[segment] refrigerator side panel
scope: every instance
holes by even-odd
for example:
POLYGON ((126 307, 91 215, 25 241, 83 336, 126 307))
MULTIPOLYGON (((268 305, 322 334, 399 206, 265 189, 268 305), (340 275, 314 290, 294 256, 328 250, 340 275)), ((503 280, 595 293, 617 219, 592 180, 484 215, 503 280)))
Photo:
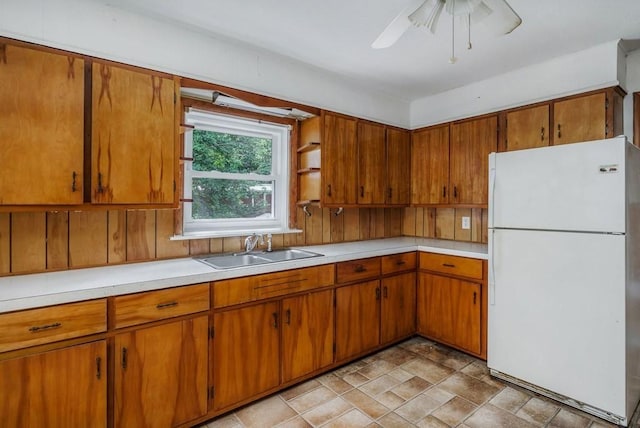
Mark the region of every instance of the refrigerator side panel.
POLYGON ((625 205, 625 137, 611 139, 495 154, 495 177, 490 176, 489 220, 492 228, 505 228, 549 230, 562 230, 625 233, 624 209, 625 205))
POLYGON ((627 272, 626 303, 626 345, 627 407, 627 416, 629 420, 640 398, 640 149, 631 145, 627 145, 627 232, 626 236, 627 272))
POLYGON ((511 230, 493 230, 488 233, 491 241, 490 267, 493 271, 494 286, 489 288, 488 327, 488 367, 513 377, 621 416, 625 415, 625 266, 625 236, 617 235, 511 230))

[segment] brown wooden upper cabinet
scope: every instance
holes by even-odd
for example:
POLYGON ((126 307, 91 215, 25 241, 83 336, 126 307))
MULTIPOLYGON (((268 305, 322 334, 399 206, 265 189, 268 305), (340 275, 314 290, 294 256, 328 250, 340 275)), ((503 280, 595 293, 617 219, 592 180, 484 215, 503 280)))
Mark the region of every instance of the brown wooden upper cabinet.
MULTIPOLYGON (((357 140, 358 168, 357 201, 359 205, 382 205, 385 203, 386 179, 386 156, 385 129, 384 125, 369 122, 359 121, 358 126, 357 140)), ((348 164, 343 167, 348 168, 348 164)))
POLYGON ((412 134, 411 149, 411 203, 418 205, 449 204, 449 125, 428 128, 416 131, 412 134))
POLYGON ((84 62, 81 57, 25 47, 6 43, 0 39, 0 116, 2 120, 0 124, 0 205, 64 205, 79 204, 83 203, 84 62))
POLYGON ((412 175, 411 196, 411 203, 417 205, 487 205, 488 154, 497 150, 497 115, 424 129, 414 132, 412 137, 411 166, 412 175))
POLYGON ((356 138, 357 132, 357 119, 322 111, 323 122, 321 148, 322 153, 321 160, 321 179, 323 192, 321 198, 323 205, 328 206, 354 206, 357 202, 356 185, 357 179, 357 142, 356 138))
POLYGON ((91 199, 92 203, 117 204, 174 204, 175 147, 176 136, 175 109, 176 92, 173 79, 165 75, 116 66, 107 62, 95 61, 92 67, 92 152, 91 199))
POLYGON ((410 135, 409 131, 388 127, 386 131, 387 174, 386 196, 385 201, 387 205, 408 205, 410 202, 410 175, 411 152, 410 135))
POLYGON ((480 205, 487 204, 488 196, 488 155, 497 150, 497 115, 451 124, 450 149, 449 201, 451 204, 480 205))
POLYGON ((550 108, 549 104, 536 106, 510 111, 506 113, 506 133, 505 150, 509 151, 548 146, 550 143, 550 108))
POLYGON ((555 145, 609 138, 623 133, 622 110, 622 105, 624 93, 618 88, 610 88, 603 91, 586 95, 574 97, 554 102, 554 129, 553 144, 555 145))

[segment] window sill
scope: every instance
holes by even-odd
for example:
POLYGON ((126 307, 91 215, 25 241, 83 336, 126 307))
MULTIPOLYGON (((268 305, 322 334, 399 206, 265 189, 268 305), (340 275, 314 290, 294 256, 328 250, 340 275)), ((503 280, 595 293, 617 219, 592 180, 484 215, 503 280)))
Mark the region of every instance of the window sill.
POLYGON ((299 229, 248 229, 246 230, 214 231, 191 232, 180 235, 174 235, 169 239, 173 241, 217 238, 229 237, 238 237, 247 236, 253 234, 285 234, 302 233, 303 231, 299 229))

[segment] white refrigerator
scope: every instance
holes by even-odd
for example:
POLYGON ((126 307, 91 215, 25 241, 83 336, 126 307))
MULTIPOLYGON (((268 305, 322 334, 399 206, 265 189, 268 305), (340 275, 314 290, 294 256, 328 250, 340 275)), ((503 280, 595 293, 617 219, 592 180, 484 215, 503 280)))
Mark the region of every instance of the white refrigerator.
POLYGON ((489 261, 488 366, 493 375, 548 396, 615 423, 626 426, 640 398, 640 238, 640 150, 627 142, 625 136, 611 139, 502 153, 491 153, 489 161, 489 261))

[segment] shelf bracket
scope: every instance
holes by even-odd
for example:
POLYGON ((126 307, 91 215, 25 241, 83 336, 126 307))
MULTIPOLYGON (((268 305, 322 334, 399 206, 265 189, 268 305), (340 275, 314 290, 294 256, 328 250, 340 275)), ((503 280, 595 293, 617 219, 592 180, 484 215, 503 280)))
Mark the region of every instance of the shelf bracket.
POLYGON ((340 215, 343 211, 344 210, 343 207, 340 207, 333 213, 336 217, 340 215))
POLYGON ((304 205, 303 205, 302 209, 306 216, 311 217, 312 215, 312 214, 308 209, 308 204, 304 205))

